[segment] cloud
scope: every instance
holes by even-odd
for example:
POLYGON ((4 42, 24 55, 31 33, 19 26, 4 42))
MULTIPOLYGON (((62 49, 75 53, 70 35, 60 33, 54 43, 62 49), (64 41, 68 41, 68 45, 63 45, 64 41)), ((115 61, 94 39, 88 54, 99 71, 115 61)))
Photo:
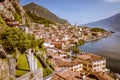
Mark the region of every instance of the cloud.
POLYGON ((120 0, 104 0, 107 2, 120 2, 120 0))

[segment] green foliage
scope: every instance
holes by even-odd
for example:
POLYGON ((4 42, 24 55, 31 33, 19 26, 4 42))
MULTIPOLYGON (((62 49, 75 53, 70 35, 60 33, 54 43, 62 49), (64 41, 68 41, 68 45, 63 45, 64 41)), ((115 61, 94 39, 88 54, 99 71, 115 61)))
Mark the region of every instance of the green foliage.
POLYGON ((7 27, 7 24, 6 23, 0 15, 0 27, 7 27))
POLYGON ((32 72, 30 75, 30 79, 31 79, 35 76, 34 75, 32 72))
POLYGON ((102 32, 103 33, 107 31, 101 28, 91 28, 91 31, 94 32, 102 32))
POLYGON ((71 57, 68 53, 67 56, 67 58, 70 58, 71 57))
POLYGON ((84 40, 80 40, 77 42, 75 42, 75 46, 78 47, 84 44, 86 42, 84 40))
POLYGON ((49 66, 50 65, 50 61, 49 58, 46 58, 46 62, 49 66))
POLYGON ((44 69, 42 65, 36 56, 33 57, 37 60, 37 67, 40 68, 44 69))
POLYGON ((20 15, 16 13, 14 17, 15 19, 16 20, 20 22, 21 22, 21 16, 20 15))
POLYGON ((78 54, 80 53, 80 49, 77 47, 73 47, 73 53, 78 54))
POLYGON ((46 47, 45 49, 43 43, 44 43, 43 39, 38 39, 37 42, 37 46, 39 47, 40 53, 41 51, 44 58, 44 54, 46 51, 46 47))
POLYGON ((36 15, 35 14, 30 12, 31 11, 27 11, 27 14, 31 20, 32 21, 36 23, 45 24, 46 25, 51 24, 55 24, 55 23, 45 18, 40 17, 36 15))
POLYGON ((27 39, 30 40, 30 47, 32 48, 36 48, 34 47, 38 46, 37 40, 36 40, 34 35, 28 34, 27 35, 27 39))
POLYGON ((29 72, 30 71, 22 70, 18 70, 17 68, 16 73, 17 78, 18 77, 23 75, 29 72))
POLYGON ((26 11, 30 11, 34 13, 43 18, 46 18, 50 20, 51 21, 55 22, 56 23, 60 23, 64 24, 68 22, 67 21, 63 19, 61 19, 47 9, 32 2, 32 3, 29 4, 24 6, 24 8, 26 11))
POLYGON ((30 71, 28 62, 25 54, 19 54, 17 61, 17 65, 16 76, 20 76, 30 71))
MULTIPOLYGON (((23 76, 21 75, 25 74, 30 71, 29 65, 25 54, 19 54, 17 62, 17 65, 18 67, 16 71, 16 76, 23 76)), ((40 68, 44 69, 42 65, 37 58, 37 57, 34 56, 34 57, 37 61, 37 65, 38 63, 37 67, 40 68)))
POLYGON ((32 39, 32 36, 28 35, 24 32, 21 31, 17 28, 7 28, 1 35, 2 44, 4 48, 7 52, 11 54, 15 52, 15 51, 17 48, 19 52, 20 51, 22 53, 23 53, 28 49, 33 46, 32 43, 33 43, 31 39, 32 39))
MULTIPOLYGON (((12 78, 10 78, 10 80, 15 80, 12 78)), ((3 78, 2 80, 4 80, 3 78)))
POLYGON ((98 34, 96 33, 92 33, 92 36, 98 36, 98 34))
POLYGON ((37 42, 37 44, 39 48, 43 48, 43 43, 44 43, 43 39, 38 39, 37 42))
POLYGON ((39 52, 40 50, 38 46, 36 46, 35 49, 36 52, 39 52))
POLYGON ((28 70, 29 72, 29 69, 30 71, 29 66, 26 55, 24 54, 19 54, 17 62, 19 69, 28 70))
POLYGON ((84 40, 80 40, 77 42, 75 42, 75 46, 74 46, 69 50, 73 51, 73 53, 77 54, 81 53, 80 52, 79 46, 83 45, 85 43, 84 40))
POLYGON ((47 68, 43 70, 43 75, 44 77, 49 75, 54 71, 50 68, 47 68))

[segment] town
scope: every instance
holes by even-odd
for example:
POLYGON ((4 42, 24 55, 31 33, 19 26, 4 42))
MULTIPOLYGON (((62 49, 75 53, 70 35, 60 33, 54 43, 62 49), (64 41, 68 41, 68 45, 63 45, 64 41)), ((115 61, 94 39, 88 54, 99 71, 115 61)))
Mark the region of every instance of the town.
POLYGON ((85 26, 78 26, 76 23, 73 25, 67 23, 65 24, 55 23, 43 18, 34 15, 32 20, 30 15, 33 14, 31 12, 27 14, 26 13, 23 9, 19 3, 19 0, 14 1, 8 0, 1 0, 0 3, 0 56, 0 80, 119 80, 120 78, 118 74, 114 74, 110 69, 107 69, 107 60, 105 57, 95 54, 96 53, 87 52, 80 50, 79 46, 81 46, 87 43, 97 41, 101 39, 106 38, 112 35, 112 31, 108 31, 104 29, 100 28, 92 28, 85 26), (35 22, 37 18, 39 20, 39 17, 41 21, 40 21, 35 22), (31 18, 31 23, 30 21, 28 18, 31 18))
MULTIPOLYGON (((29 28, 23 25, 20 25, 19 22, 13 20, 7 19, 5 19, 5 20, 7 24, 8 25, 12 27, 12 26, 16 26, 16 28, 18 28, 23 31, 24 30, 27 34, 31 34, 34 35, 36 40, 38 39, 42 39, 43 41, 43 46, 45 47, 46 51, 44 52, 40 50, 39 52, 33 51, 30 49, 29 48, 28 55, 28 61, 30 66, 30 70, 33 71, 34 71, 38 68, 37 65, 38 65, 35 58, 34 59, 34 55, 44 55, 43 57, 46 59, 48 59, 48 62, 53 70, 54 71, 50 74, 54 77, 48 76, 42 79, 46 79, 46 80, 50 77, 51 79, 52 80, 81 80, 91 80, 95 79, 106 80, 114 80, 113 75, 110 76, 110 70, 106 68, 106 58, 92 53, 80 51, 78 47, 82 45, 87 42, 91 42, 94 41, 110 36, 112 33, 99 28, 92 28, 81 26, 79 27, 75 25, 63 25, 59 24, 55 25, 51 24, 47 27, 46 28, 43 24, 39 24, 33 23, 31 27, 29 28)), ((23 78, 19 78, 15 80, 21 80, 26 77, 23 74, 23 78)), ((48 64, 47 66, 49 66, 48 64)), ((42 80, 41 78, 40 80, 42 80)), ((19 69, 19 66, 18 67, 19 69)))

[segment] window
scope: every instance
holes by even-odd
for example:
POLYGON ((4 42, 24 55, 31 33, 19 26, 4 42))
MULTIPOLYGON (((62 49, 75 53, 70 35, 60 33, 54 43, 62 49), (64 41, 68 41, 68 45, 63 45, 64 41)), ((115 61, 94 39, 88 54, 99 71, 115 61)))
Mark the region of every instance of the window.
POLYGON ((86 68, 82 68, 85 70, 86 70, 86 68))
POLYGON ((105 68, 106 67, 101 68, 104 70, 105 68))
POLYGON ((92 65, 89 65, 89 67, 92 67, 92 65))
POLYGON ((96 65, 93 66, 96 67, 96 65))
POLYGON ((99 64, 96 65, 99 66, 99 64))
POLYGON ((105 65, 105 63, 102 64, 105 65))
POLYGON ((88 65, 84 64, 82 65, 86 66, 88 65))

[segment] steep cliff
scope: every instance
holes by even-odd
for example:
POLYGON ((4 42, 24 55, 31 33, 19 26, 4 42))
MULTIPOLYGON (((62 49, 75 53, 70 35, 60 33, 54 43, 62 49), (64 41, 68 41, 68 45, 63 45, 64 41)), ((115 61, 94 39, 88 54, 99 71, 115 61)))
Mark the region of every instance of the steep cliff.
POLYGON ((0 3, 0 14, 2 17, 3 18, 8 18, 14 20, 21 22, 19 23, 26 25, 24 24, 29 24, 30 22, 29 18, 27 16, 25 11, 21 5, 20 6, 20 1, 18 0, 1 0, 0 3))

